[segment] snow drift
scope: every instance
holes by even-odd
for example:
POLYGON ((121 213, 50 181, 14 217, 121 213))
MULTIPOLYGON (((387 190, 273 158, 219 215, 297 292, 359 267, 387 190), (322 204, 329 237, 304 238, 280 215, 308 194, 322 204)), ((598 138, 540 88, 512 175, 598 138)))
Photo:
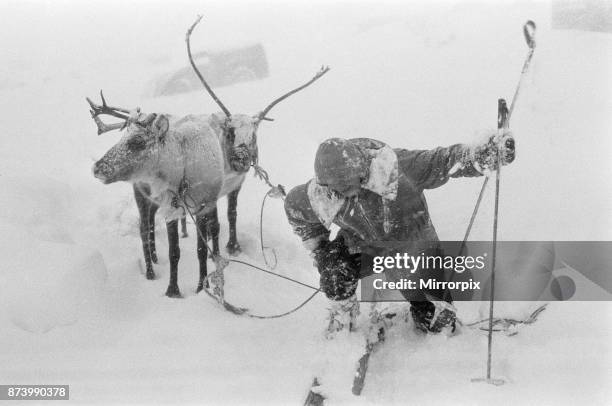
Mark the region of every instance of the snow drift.
POLYGON ((103 289, 107 273, 103 258, 97 250, 75 244, 69 230, 71 222, 70 198, 71 190, 67 185, 42 176, 40 178, 18 177, 0 177, 0 188, 9 192, 0 196, 0 232, 5 238, 0 246, 0 256, 4 259, 0 272, 0 308, 14 325, 27 331, 43 333, 55 327, 76 323, 78 318, 86 313, 86 309, 103 289))

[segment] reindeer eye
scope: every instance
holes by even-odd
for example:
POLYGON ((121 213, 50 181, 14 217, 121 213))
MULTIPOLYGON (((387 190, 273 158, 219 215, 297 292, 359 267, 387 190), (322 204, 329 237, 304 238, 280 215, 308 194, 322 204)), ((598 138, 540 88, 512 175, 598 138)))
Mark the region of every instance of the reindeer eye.
POLYGON ((146 143, 145 139, 141 136, 134 136, 127 141, 128 148, 132 151, 139 151, 145 148, 146 147, 146 143))

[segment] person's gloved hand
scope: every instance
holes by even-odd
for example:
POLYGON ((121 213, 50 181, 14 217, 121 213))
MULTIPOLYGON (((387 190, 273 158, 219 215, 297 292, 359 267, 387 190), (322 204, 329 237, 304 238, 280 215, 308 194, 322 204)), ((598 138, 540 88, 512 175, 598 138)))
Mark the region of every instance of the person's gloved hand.
POLYGON ((322 242, 313 252, 316 265, 320 274, 320 287, 327 297, 333 300, 344 300, 354 295, 358 283, 361 264, 360 255, 358 254, 351 255, 345 245, 342 237, 339 237, 335 240, 322 242))
POLYGON ((476 147, 474 151, 474 159, 476 164, 483 170, 497 170, 497 159, 498 148, 501 148, 501 152, 500 157, 503 165, 511 163, 515 158, 515 141, 511 132, 509 130, 500 136, 496 134, 491 136, 485 144, 476 147))

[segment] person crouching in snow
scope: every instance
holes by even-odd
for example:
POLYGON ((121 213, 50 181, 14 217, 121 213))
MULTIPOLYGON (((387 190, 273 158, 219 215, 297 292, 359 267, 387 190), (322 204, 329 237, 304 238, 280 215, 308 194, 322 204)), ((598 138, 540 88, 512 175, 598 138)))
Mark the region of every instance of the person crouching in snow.
MULTIPOLYGON (((450 178, 482 176, 484 171, 496 169, 498 144, 502 149, 501 154, 502 164, 512 163, 515 156, 515 141, 509 132, 500 137, 492 134, 485 143, 475 146, 460 144, 428 150, 393 149, 381 141, 367 138, 346 139, 336 138, 329 139, 320 144, 315 157, 315 178, 292 189, 285 199, 285 209, 290 225, 312 255, 320 276, 320 288, 332 302, 327 336, 331 337, 338 331, 353 325, 359 312, 359 305, 355 293, 359 279, 369 276, 361 271, 361 254, 380 255, 380 249, 375 246, 374 241, 400 241, 408 243, 422 241, 439 241, 438 237, 429 215, 424 190, 443 186, 450 178), (329 240, 332 222, 341 229, 333 241, 329 240)), ((414 291, 400 291, 411 304, 410 312, 416 326, 420 331, 437 333, 446 328, 454 331, 456 318, 452 306, 437 306, 423 295, 415 301, 414 291)), ((416 256, 420 252, 407 252, 416 256)))

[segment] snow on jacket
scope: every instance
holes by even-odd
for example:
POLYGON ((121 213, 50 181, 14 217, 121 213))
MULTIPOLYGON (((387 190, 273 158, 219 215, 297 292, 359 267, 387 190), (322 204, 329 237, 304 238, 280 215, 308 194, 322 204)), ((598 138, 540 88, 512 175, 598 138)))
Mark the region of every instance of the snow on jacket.
POLYGON ((438 237, 429 215, 427 204, 423 191, 444 185, 450 178, 482 176, 473 163, 473 152, 469 146, 462 144, 453 145, 447 148, 440 147, 430 150, 418 150, 394 149, 380 141, 364 138, 348 140, 356 144, 369 160, 369 175, 358 195, 352 198, 340 198, 326 187, 317 184, 315 179, 291 189, 285 201, 285 211, 293 230, 302 240, 307 249, 314 250, 322 240, 328 240, 332 223, 338 225, 351 253, 367 252, 372 255, 381 255, 380 250, 375 247, 374 241, 404 241, 409 242, 438 241, 438 237))

